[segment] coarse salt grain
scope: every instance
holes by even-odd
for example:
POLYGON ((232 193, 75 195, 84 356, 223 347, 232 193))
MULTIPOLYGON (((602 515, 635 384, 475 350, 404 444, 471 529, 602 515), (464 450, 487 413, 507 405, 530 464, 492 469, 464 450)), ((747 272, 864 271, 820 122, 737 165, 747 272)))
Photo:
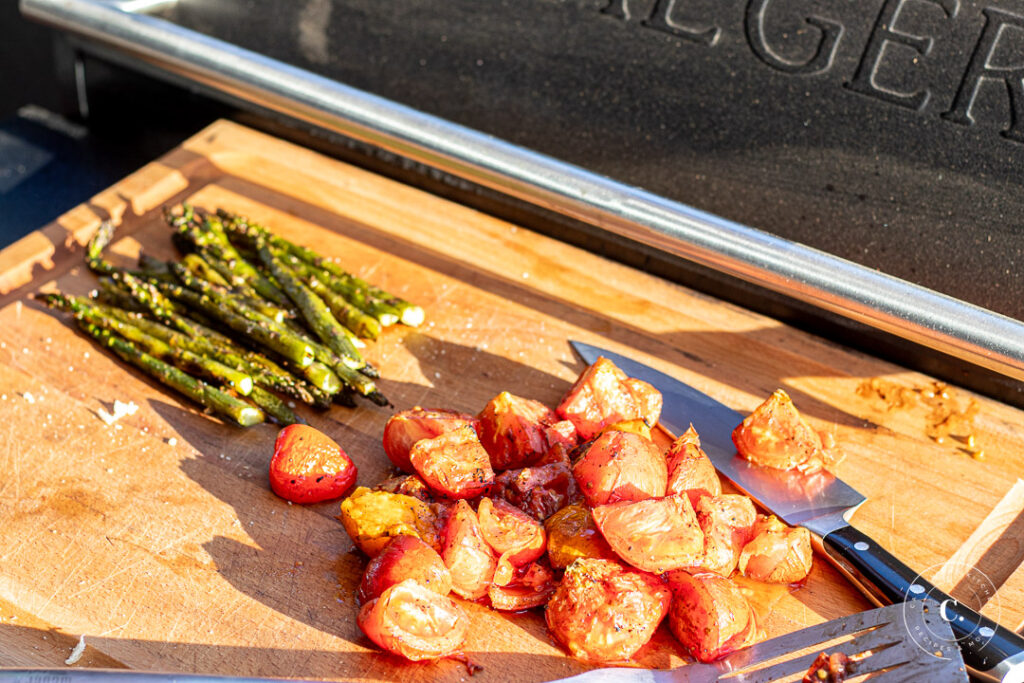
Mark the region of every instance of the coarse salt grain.
POLYGON ((177 445, 177 440, 175 437, 171 437, 167 439, 167 444, 172 447, 177 445))
POLYGON ((35 403, 35 399, 33 395, 32 394, 28 392, 23 392, 22 396, 26 402, 30 404, 34 404, 35 403))

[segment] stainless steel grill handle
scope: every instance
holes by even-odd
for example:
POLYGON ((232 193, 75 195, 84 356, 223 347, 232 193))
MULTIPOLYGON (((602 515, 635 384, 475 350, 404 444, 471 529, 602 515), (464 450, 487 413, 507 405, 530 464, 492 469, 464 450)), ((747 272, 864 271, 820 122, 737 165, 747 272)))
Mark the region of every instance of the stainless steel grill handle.
POLYGON ((534 152, 147 15, 134 12, 169 0, 20 0, 25 15, 229 96, 383 148, 465 179, 809 303, 1018 380, 1024 380, 1024 326, 1020 322, 850 262, 695 209, 534 152))

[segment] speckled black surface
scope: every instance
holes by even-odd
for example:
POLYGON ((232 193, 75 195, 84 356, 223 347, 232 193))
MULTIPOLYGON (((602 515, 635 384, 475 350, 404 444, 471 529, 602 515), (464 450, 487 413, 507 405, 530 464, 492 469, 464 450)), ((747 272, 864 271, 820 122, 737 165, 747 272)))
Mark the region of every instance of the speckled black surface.
MULTIPOLYGON (((841 256, 1024 320, 1024 193, 1024 144, 999 134, 1010 122, 1011 103, 1003 80, 984 81, 971 107, 974 125, 961 125, 941 116, 951 108, 987 21, 983 9, 991 4, 1024 18, 1024 1, 880 0, 682 0, 447 0, 443 3, 418 0, 304 0, 286 4, 226 0, 216 3, 182 2, 170 17, 177 22, 701 208, 841 256), (830 66, 816 73, 788 73, 758 57, 747 29, 763 3, 767 60, 788 60, 791 72, 814 55, 823 33, 804 19, 814 17, 842 28, 830 66), (669 21, 689 34, 713 27, 719 31, 713 46, 655 28, 670 5, 669 21), (866 49, 888 27, 893 29, 881 51, 866 49), (928 93, 926 102, 892 93, 928 93)), ((1024 28, 1012 24, 1002 31, 992 60, 995 65, 1024 65, 1024 28)), ((1018 104, 1024 126, 1024 96, 1018 104)))

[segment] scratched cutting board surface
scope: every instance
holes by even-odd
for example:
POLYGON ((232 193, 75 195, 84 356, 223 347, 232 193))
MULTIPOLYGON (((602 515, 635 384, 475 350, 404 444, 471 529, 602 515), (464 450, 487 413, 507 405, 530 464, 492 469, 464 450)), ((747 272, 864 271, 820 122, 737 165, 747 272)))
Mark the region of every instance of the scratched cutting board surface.
MULTIPOLYGON (((1016 629, 1024 613, 1018 545, 992 559, 998 535, 976 531, 1024 472, 1022 412, 982 398, 975 431, 988 456, 977 462, 949 444, 934 444, 923 434, 925 407, 888 411, 855 391, 865 378, 882 377, 913 387, 929 382, 923 377, 482 214, 230 123, 217 122, 164 157, 1 253, 0 259, 0 666, 62 666, 80 635, 88 646, 77 666, 349 680, 463 680, 467 671, 456 662, 407 664, 375 650, 356 627, 354 592, 365 563, 337 521, 337 502, 305 507, 289 505, 269 492, 266 469, 277 429, 267 424, 244 430, 218 423, 110 357, 29 297, 37 290, 90 291, 96 281, 83 265, 81 246, 103 218, 119 224, 112 257, 126 263, 142 248, 161 258, 174 254, 160 208, 183 200, 242 213, 340 260, 347 268, 424 307, 429 321, 418 329, 390 327, 365 355, 383 372, 379 386, 399 410, 421 405, 475 412, 502 389, 555 405, 582 367, 566 343, 573 337, 637 356, 743 411, 750 411, 775 388, 784 387, 816 428, 832 432, 845 455, 836 472, 870 498, 855 517, 860 527, 930 577, 956 553, 984 560, 997 592, 984 610, 1016 629), (139 412, 109 427, 95 413, 116 400, 136 402, 139 412), (968 538, 982 551, 964 553, 968 538)), ((478 680, 551 680, 583 670, 548 638, 541 613, 503 614, 467 604, 473 622, 466 652, 484 668, 478 680)), ((867 608, 868 604, 819 557, 805 587, 752 592, 768 637, 867 608)), ((367 405, 304 415, 345 447, 360 469, 360 484, 373 485, 389 472, 380 437, 391 410, 367 405)), ((637 659, 642 666, 675 666, 685 660, 664 627, 637 659)))

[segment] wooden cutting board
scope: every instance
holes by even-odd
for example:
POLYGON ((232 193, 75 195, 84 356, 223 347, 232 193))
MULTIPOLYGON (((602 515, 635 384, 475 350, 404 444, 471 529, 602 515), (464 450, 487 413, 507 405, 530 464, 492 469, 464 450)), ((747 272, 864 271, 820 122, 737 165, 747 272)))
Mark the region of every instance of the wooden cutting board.
MULTIPOLYGON (((1014 629, 1024 616, 1020 546, 999 541, 1022 509, 1014 484, 1024 473, 1024 419, 1019 411, 982 398, 975 432, 988 457, 974 461, 953 443, 935 444, 923 433, 928 408, 921 405, 890 411, 855 390, 867 378, 882 377, 909 387, 927 385, 929 379, 461 206, 227 122, 217 122, 164 157, 0 253, 0 666, 61 666, 81 635, 88 646, 78 666, 108 666, 167 671, 355 680, 463 680, 466 670, 455 661, 408 665, 373 649, 356 627, 354 594, 364 562, 336 520, 337 502, 305 507, 288 505, 268 491, 266 469, 276 431, 268 424, 245 430, 219 424, 110 357, 29 297, 42 288, 87 293, 96 283, 82 262, 82 246, 103 218, 119 224, 113 254, 127 261, 141 248, 161 258, 174 253, 159 209, 181 201, 244 213, 298 242, 339 258, 349 269, 426 308, 429 322, 417 329, 390 327, 366 354, 384 373, 379 385, 399 410, 421 405, 475 412, 502 389, 555 405, 582 367, 566 343, 572 337, 635 355, 745 412, 782 386, 817 428, 832 432, 845 455, 836 472, 870 498, 855 517, 860 527, 929 577, 958 555, 944 575, 951 586, 972 566, 985 571, 998 591, 984 609, 1014 629), (136 402, 140 411, 110 427, 96 415, 115 400, 136 402)), ((551 680, 583 670, 549 640, 540 613, 502 614, 469 604, 474 625, 466 651, 485 668, 478 680, 551 680)), ((761 592, 755 596, 767 636, 865 609, 869 605, 820 557, 805 587, 761 592)), ((361 484, 373 485, 389 471, 380 436, 391 410, 366 405, 306 414, 312 423, 339 441, 359 466, 361 484)), ((663 629, 637 660, 646 667, 682 664, 682 653, 663 629)))

